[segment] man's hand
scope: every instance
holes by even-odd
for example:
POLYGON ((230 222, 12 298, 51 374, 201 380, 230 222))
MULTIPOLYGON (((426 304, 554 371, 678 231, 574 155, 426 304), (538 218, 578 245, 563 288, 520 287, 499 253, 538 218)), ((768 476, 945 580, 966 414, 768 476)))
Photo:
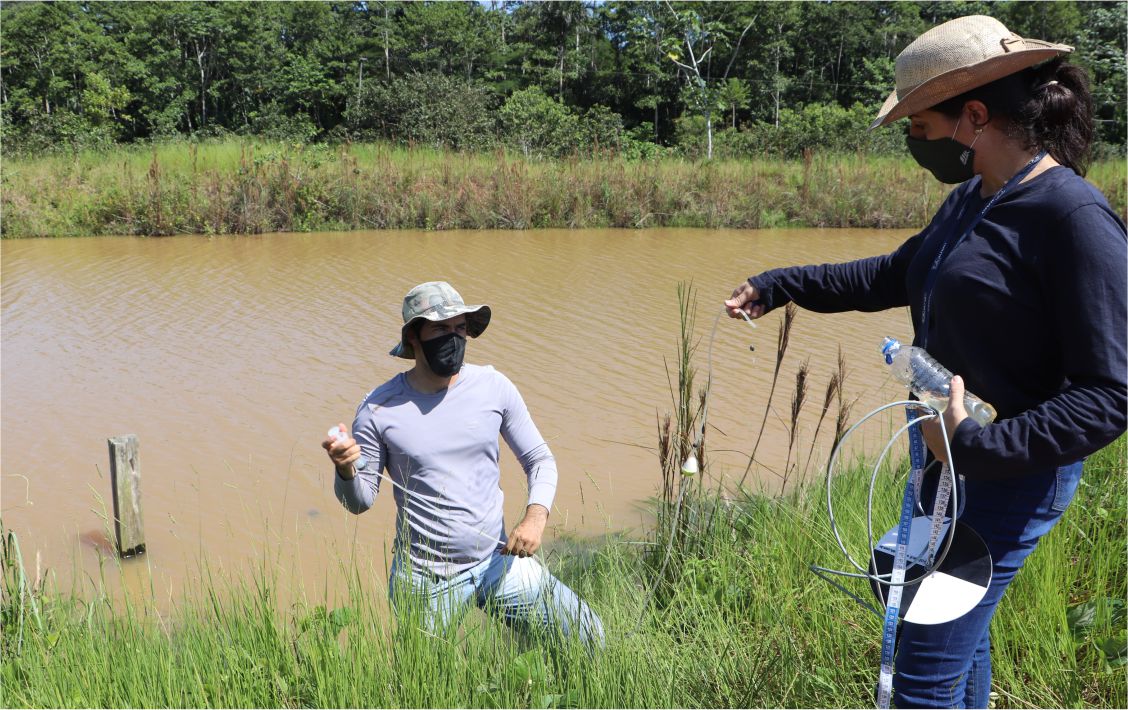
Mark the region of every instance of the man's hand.
POLYGON ((338 424, 340 431, 347 433, 343 439, 334 439, 327 437, 323 440, 322 445, 336 468, 338 474, 342 479, 349 480, 355 477, 356 473, 353 463, 361 457, 361 451, 359 446, 353 438, 348 434, 350 430, 342 423, 338 424))
POLYGON ((544 529, 548 520, 549 512, 544 506, 537 504, 528 505, 524 518, 516 526, 510 535, 507 543, 500 554, 522 557, 531 556, 540 548, 544 529))
MULTIPOLYGON (((947 432, 949 443, 954 437, 956 429, 962 421, 968 417, 964 406, 965 388, 962 378, 957 375, 951 379, 948 405, 942 415, 947 432)), ((945 464, 949 463, 943 435, 938 420, 929 420, 921 424, 922 432, 925 442, 935 458, 945 464)))
POLYGON ((742 309, 750 318, 755 319, 764 315, 765 309, 762 304, 756 303, 760 296, 758 290, 746 281, 733 291, 731 298, 725 301, 724 305, 730 317, 735 318, 741 317, 739 313, 742 309))

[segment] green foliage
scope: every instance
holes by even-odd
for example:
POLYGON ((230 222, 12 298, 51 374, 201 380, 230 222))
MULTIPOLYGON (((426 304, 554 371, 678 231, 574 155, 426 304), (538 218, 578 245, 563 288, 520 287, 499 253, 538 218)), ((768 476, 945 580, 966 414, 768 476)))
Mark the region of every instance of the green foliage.
POLYGON ((1078 28, 1077 48, 1078 54, 1077 63, 1089 70, 1097 123, 1097 138, 1106 145, 1119 146, 1119 156, 1124 156, 1124 144, 1128 134, 1128 99, 1126 95, 1128 84, 1128 59, 1124 50, 1124 29, 1128 24, 1128 3, 1093 3, 1083 7, 1090 16, 1078 28))
MULTIPOLYGON (((704 156, 706 136, 706 121, 703 115, 691 114, 678 118, 675 122, 675 134, 676 144, 683 153, 696 157, 704 156)), ((720 141, 720 134, 715 137, 720 141)))
POLYGON ((732 122, 730 127, 734 129, 737 127, 736 118, 736 111, 748 108, 752 98, 750 87, 742 80, 738 78, 728 79, 719 89, 718 98, 722 107, 732 111, 732 122))
POLYGON ((498 111, 503 134, 509 144, 518 150, 526 157, 560 156, 579 149, 580 121, 564 104, 548 97, 538 86, 515 92, 498 111))
POLYGON ((128 90, 122 86, 115 87, 110 85, 109 81, 95 71, 86 76, 86 86, 82 93, 82 103, 84 115, 89 125, 95 128, 104 126, 113 121, 127 122, 130 117, 122 112, 131 100, 131 96, 128 90))
POLYGON ((493 145, 495 138, 494 97, 489 88, 479 82, 435 73, 413 73, 389 82, 370 82, 345 112, 346 123, 351 134, 359 138, 377 137, 457 150, 481 150, 493 145))
POLYGON ((36 123, 21 130, 9 123, 5 127, 5 140, 12 133, 17 134, 18 151, 33 154, 40 154, 63 150, 72 152, 82 150, 111 148, 114 143, 114 132, 112 127, 105 122, 92 123, 87 116, 75 113, 67 109, 59 109, 48 115, 42 116, 36 123))
POLYGON ((288 143, 296 143, 303 144, 311 141, 319 131, 309 115, 289 113, 280 101, 271 101, 257 110, 251 111, 248 116, 252 133, 267 139, 288 143))
MULTIPOLYGON (((904 151, 902 134, 894 129, 869 131, 873 116, 868 107, 858 104, 848 109, 831 104, 812 104, 800 109, 780 109, 778 126, 767 123, 750 124, 736 130, 726 129, 714 135, 717 157, 740 158, 770 157, 792 159, 803 157, 805 153, 816 151, 878 155, 901 155, 904 151)), ((704 156, 704 121, 698 116, 687 116, 678 120, 677 144, 684 153, 691 156, 704 156)))
POLYGON ((579 121, 579 140, 582 152, 608 151, 617 154, 622 148, 623 130, 622 118, 605 106, 597 105, 587 110, 579 121))
MULTIPOLYGON (((1125 26, 1128 11, 1124 2, 736 2, 688 3, 640 2, 484 3, 462 2, 252 2, 235 3, 3 3, 0 7, 0 118, 5 154, 78 149, 107 142, 134 142, 177 135, 233 133, 307 142, 372 137, 466 150, 493 150, 499 142, 540 155, 582 153, 595 142, 635 156, 654 152, 637 142, 683 146, 696 129, 682 119, 699 115, 715 130, 776 128, 817 107, 873 114, 893 85, 893 59, 917 34, 943 21, 971 13, 994 14, 1019 33, 1076 46, 1072 59, 1091 73, 1100 142, 1106 155, 1122 153, 1128 127, 1125 26), (566 110, 547 114, 566 123, 554 135, 522 136, 496 130, 506 101, 536 89, 566 110), (624 142, 616 127, 594 128, 615 114, 634 142, 624 142), (602 113, 584 126, 582 118, 597 105, 602 113)), ((777 141, 783 154, 795 154, 797 142, 818 149, 841 149, 846 140, 804 126, 777 141)), ((721 155, 732 138, 717 137, 721 155)))

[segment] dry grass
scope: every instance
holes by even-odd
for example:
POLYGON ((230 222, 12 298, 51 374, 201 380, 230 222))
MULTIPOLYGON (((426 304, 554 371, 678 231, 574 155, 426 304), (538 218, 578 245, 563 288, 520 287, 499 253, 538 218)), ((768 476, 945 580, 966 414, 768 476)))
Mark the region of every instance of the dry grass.
MULTIPOLYGON (((247 233, 355 229, 469 229, 706 227, 713 228, 837 227, 910 228, 925 225, 948 191, 907 158, 810 154, 801 161, 721 160, 706 163, 674 158, 632 162, 613 157, 533 161, 501 151, 477 155, 375 145, 305 146, 233 141, 218 143, 177 143, 29 159, 6 159, 0 167, 2 221, 0 232, 4 237, 247 233)), ((1090 175, 1121 215, 1125 210, 1123 163, 1096 165, 1090 175)))

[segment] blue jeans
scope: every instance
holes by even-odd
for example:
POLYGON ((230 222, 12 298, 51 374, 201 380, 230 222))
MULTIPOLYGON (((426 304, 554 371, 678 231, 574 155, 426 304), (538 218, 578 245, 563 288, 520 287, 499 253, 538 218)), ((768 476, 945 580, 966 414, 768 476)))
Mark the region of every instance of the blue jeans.
MULTIPOLYGON (((893 704, 900 708, 919 707, 986 708, 989 700, 991 673, 989 624, 1004 592, 1042 536, 1051 530, 1074 497, 1082 471, 1082 461, 1055 469, 1003 481, 989 482, 969 480, 963 483, 960 520, 974 529, 984 540, 992 556, 992 578, 986 595, 976 608, 955 621, 936 625, 903 623, 895 661, 893 704)), ((935 485, 924 485, 922 491, 935 491, 935 485)))
POLYGON ((550 639, 557 631, 566 637, 578 634, 579 640, 591 650, 605 646, 601 620, 578 595, 555 577, 536 559, 501 555, 496 549, 490 557, 468 570, 448 579, 417 568, 397 555, 393 560, 389 593, 394 607, 398 608, 397 595, 407 592, 420 602, 423 626, 430 632, 444 632, 458 625, 471 603, 489 613, 498 616, 510 627, 524 633, 543 633, 550 639))

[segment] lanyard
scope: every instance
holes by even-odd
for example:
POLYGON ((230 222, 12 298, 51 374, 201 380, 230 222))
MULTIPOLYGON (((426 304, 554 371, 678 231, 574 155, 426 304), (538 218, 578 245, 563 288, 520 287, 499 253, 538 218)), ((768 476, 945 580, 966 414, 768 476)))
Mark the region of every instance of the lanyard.
POLYGON ((920 340, 922 347, 927 347, 928 327, 932 304, 932 292, 936 282, 941 265, 946 258, 973 230, 987 213, 1012 185, 1019 184, 1046 155, 1046 151, 1041 151, 1017 173, 1009 179, 987 202, 958 237, 953 240, 952 236, 958 228, 971 196, 965 198, 963 208, 950 229, 949 234, 938 250, 925 279, 922 298, 920 340))

